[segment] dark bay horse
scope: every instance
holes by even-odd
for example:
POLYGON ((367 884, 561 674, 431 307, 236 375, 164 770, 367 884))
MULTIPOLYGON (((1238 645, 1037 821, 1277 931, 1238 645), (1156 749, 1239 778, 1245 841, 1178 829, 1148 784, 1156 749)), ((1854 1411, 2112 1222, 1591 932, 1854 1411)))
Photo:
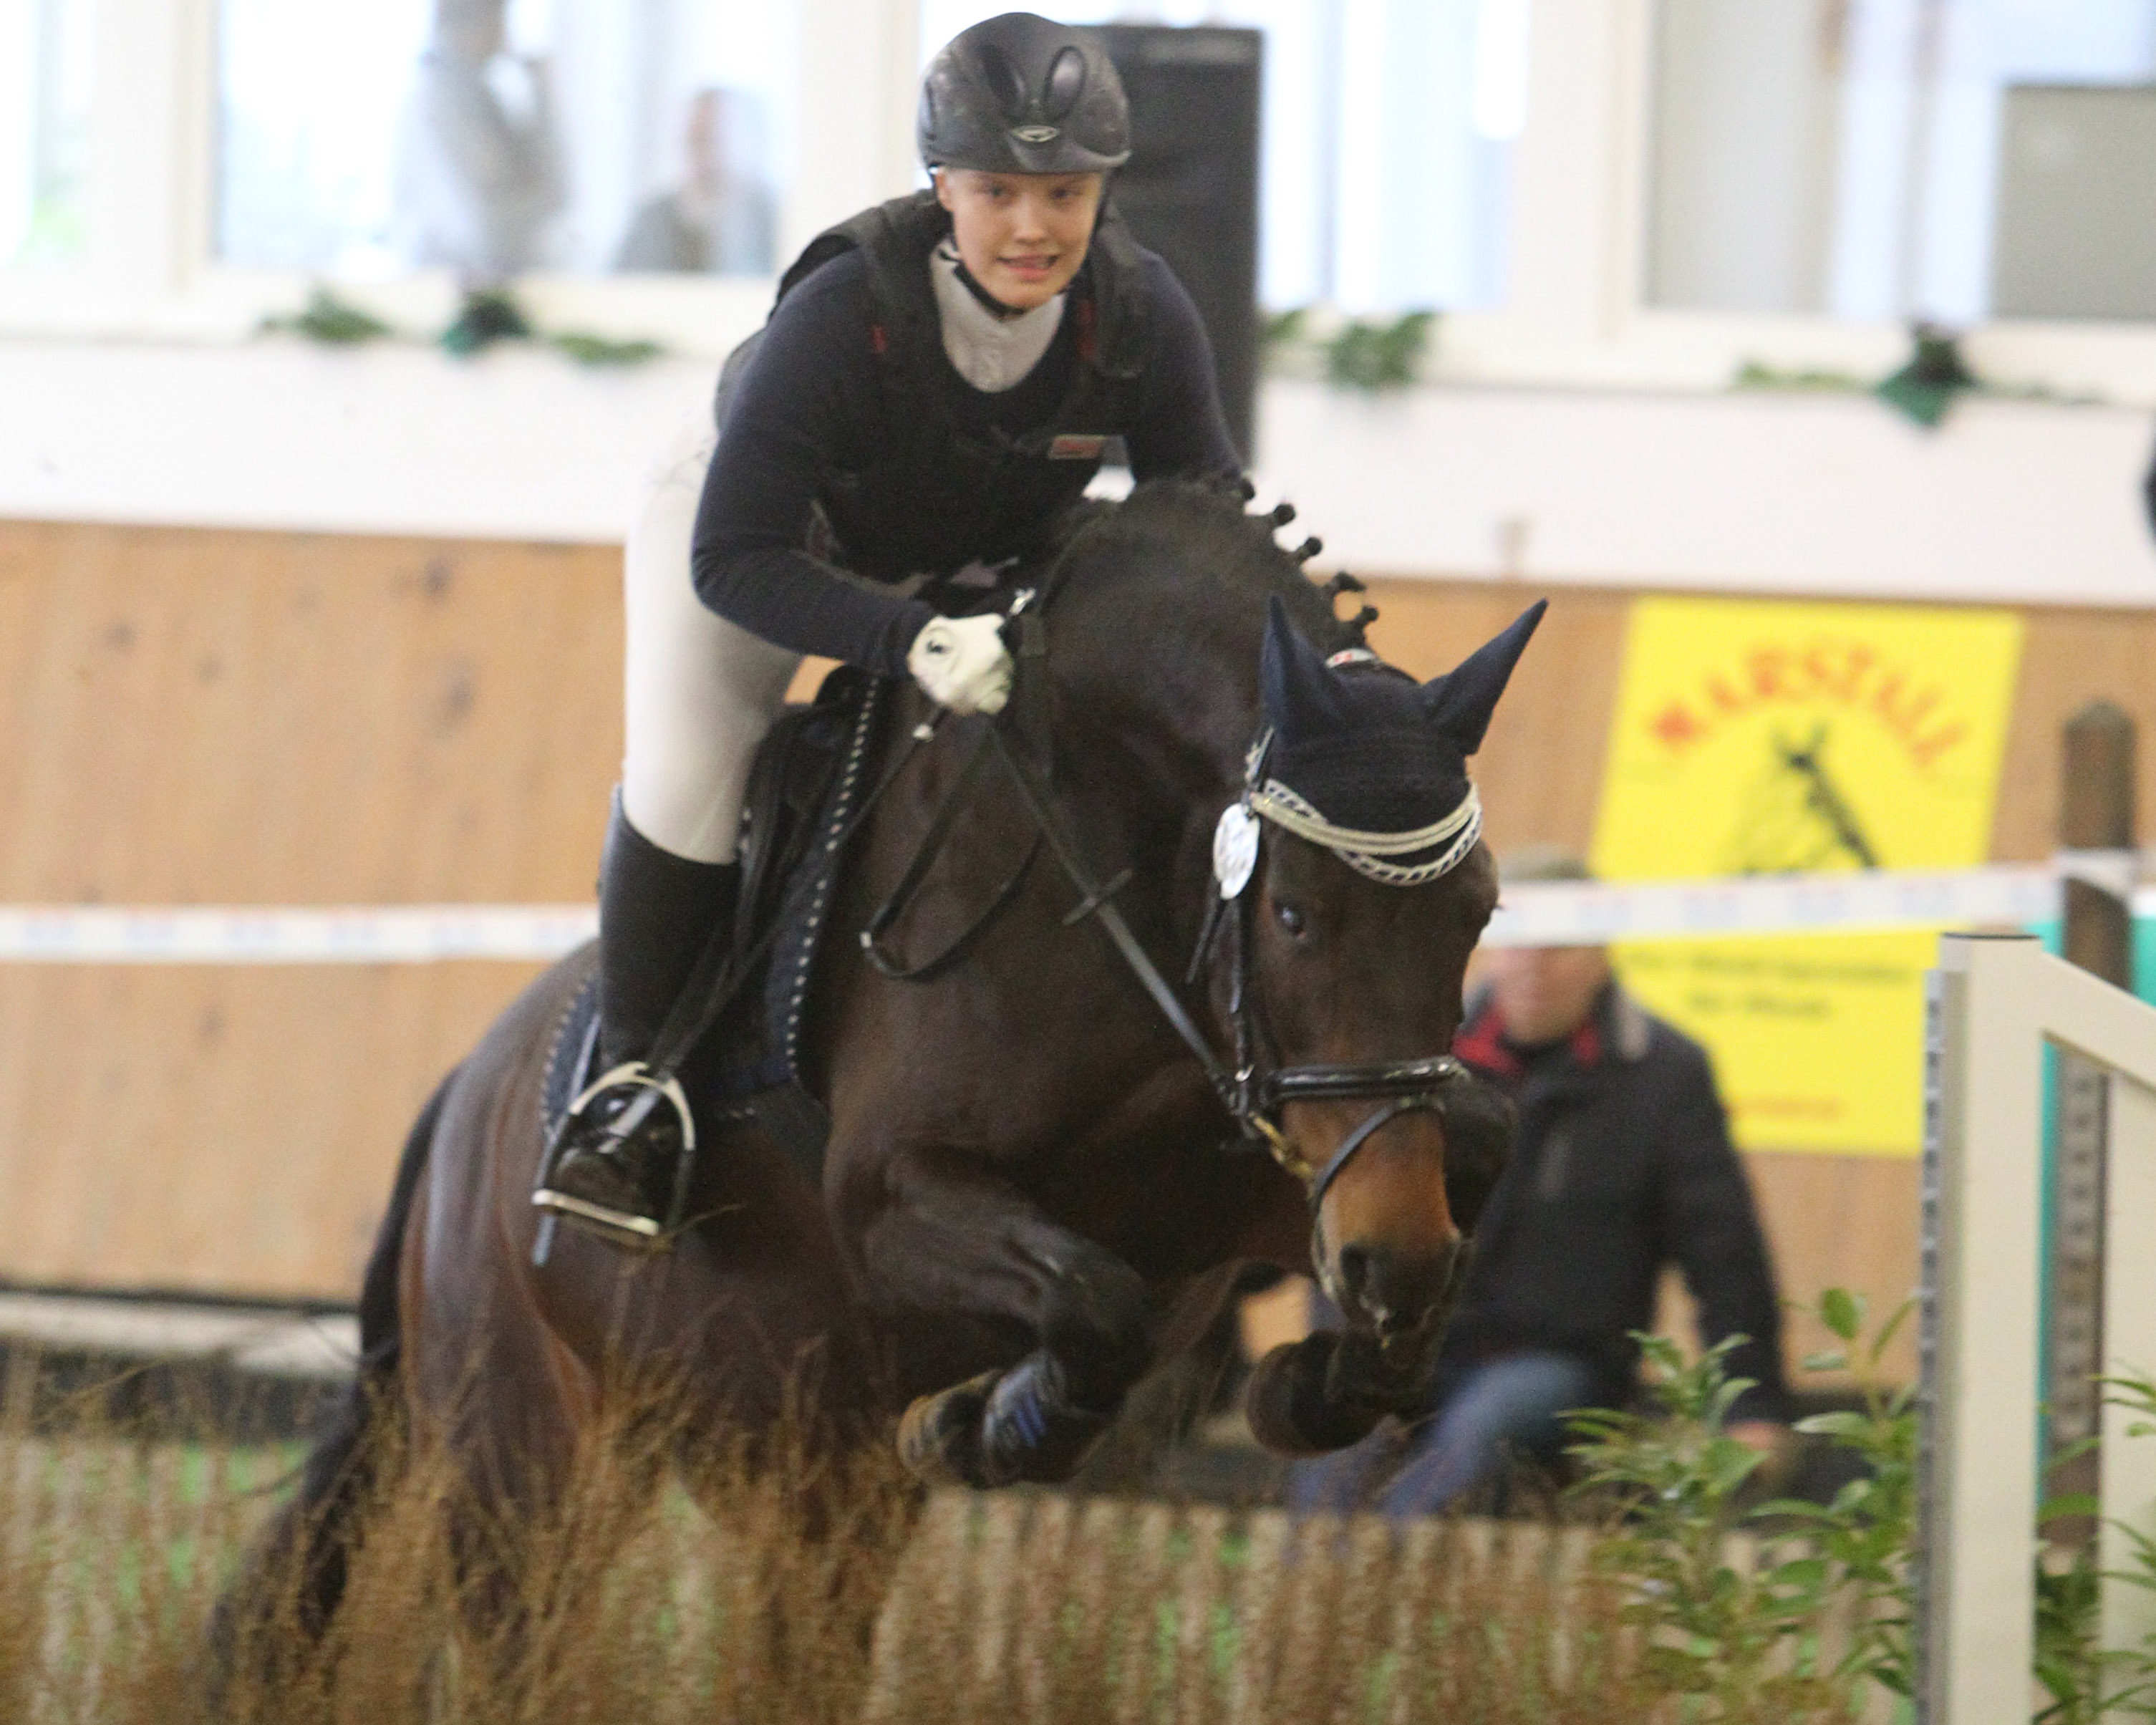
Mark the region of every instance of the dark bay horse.
MULTIPOLYGON (((1277 1352, 1255 1380, 1253 1424, 1275 1445, 1307 1450, 1351 1442, 1411 1396, 1433 1355, 1462 1239, 1502 1162, 1507 1125, 1444 1056, 1460 1019, 1462 971, 1496 901, 1494 869, 1471 830, 1442 877, 1403 886, 1353 870, 1325 846, 1263 819, 1250 881, 1221 915, 1213 850, 1262 727, 1260 649, 1281 656, 1320 709, 1358 680, 1383 679, 1423 700, 1458 758, 1474 752, 1532 616, 1454 675, 1423 689, 1378 664, 1241 493, 1161 483, 1081 520, 1055 555, 1044 657, 1021 661, 1019 691, 1001 719, 949 720, 904 763, 864 831, 834 910, 809 1020, 831 1126, 823 1190, 812 1190, 773 1142, 745 1127, 704 1147, 690 1227, 669 1252, 636 1257, 564 1229, 542 1269, 532 1265, 542 1070, 558 1019, 594 962, 588 948, 535 981, 442 1086, 414 1127, 364 1287, 362 1379, 347 1426, 318 1449, 285 1538, 335 1541, 341 1490, 367 1420, 397 1403, 501 1497, 540 1499, 625 1358, 660 1363, 714 1434, 757 1430, 778 1420, 808 1372, 818 1430, 838 1444, 901 1442, 916 1473, 978 1483, 1065 1479, 1137 1378, 1204 1326, 1239 1263, 1259 1259, 1320 1276, 1357 1327, 1277 1352), (1045 860, 955 968, 922 985, 890 981, 865 963, 856 934, 906 869, 982 726, 1024 726, 1030 713, 1054 740, 1037 792, 1098 882, 1125 877, 1112 901, 1217 1059, 1204 1061, 1100 928, 1071 918, 1079 891, 1045 860), (1240 1130, 1222 1074, 1270 1104, 1240 1130)), ((914 955, 935 953, 976 921, 1035 838, 1016 750, 980 782, 889 943, 914 955)), ((932 710, 909 688, 886 731, 891 759, 932 710)))

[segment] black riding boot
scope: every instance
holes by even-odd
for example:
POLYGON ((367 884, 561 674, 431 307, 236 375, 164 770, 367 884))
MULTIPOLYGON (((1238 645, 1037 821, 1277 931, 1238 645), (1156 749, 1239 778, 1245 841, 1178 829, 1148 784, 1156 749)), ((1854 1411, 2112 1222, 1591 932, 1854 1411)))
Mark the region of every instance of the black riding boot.
POLYGON ((565 1129, 565 1143, 538 1203, 623 1245, 661 1244, 687 1126, 685 1101, 639 1081, 644 1060, 717 923, 734 916, 742 870, 737 864, 712 865, 681 858, 650 842, 629 824, 617 795, 603 858, 600 886, 600 1057, 584 1103, 565 1129))

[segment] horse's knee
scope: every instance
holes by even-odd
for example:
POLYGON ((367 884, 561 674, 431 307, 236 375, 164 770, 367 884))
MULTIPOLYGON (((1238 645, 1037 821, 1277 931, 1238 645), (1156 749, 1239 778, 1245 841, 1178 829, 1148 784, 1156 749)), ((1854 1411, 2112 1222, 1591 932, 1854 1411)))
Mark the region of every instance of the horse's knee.
POLYGON ((1043 1308, 1040 1340, 1061 1366, 1069 1397, 1079 1405, 1110 1410, 1150 1365, 1152 1349, 1151 1314, 1145 1284, 1135 1270, 1106 1251, 1091 1250, 1066 1265, 1050 1286, 1043 1308))

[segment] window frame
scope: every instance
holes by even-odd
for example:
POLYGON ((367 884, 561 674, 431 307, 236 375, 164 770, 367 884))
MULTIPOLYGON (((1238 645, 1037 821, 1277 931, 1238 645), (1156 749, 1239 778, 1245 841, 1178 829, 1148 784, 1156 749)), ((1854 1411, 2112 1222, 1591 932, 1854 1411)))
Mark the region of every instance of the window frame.
MULTIPOLYGON (((1506 295, 1499 308, 1445 315, 1431 373, 1437 382, 1719 392, 1745 361, 1880 376, 1908 351, 1903 326, 1816 316, 1755 316, 1677 311, 1647 304, 1644 270, 1654 0, 1532 0, 1526 125, 1514 142, 1506 295)), ((237 342, 303 300, 313 275, 228 266, 212 256, 216 162, 216 0, 98 0, 85 259, 76 264, 0 270, 0 336, 237 342)), ((799 0, 798 122, 781 216, 781 256, 790 256, 825 224, 916 183, 911 141, 918 0, 799 0)), ((538 275, 521 279, 517 290, 545 326, 656 338, 685 354, 719 355, 762 321, 773 285, 769 280, 538 275)), ((2136 403, 2156 402, 2156 323, 2050 323, 2002 318, 1972 328, 1966 351, 1985 377, 2136 403)), ((449 273, 435 270, 385 282, 336 284, 355 300, 415 332, 440 328, 456 298, 449 273)))
MULTIPOLYGON (((346 281, 315 273, 226 264, 214 256, 217 137, 216 0, 98 0, 85 258, 71 266, 0 270, 0 338, 123 339, 231 344, 250 338, 265 317, 293 311, 318 280, 408 331, 438 331, 454 312, 458 287, 450 270, 422 270, 384 281, 346 281)), ((916 0, 799 0, 798 25, 804 50, 814 44, 814 73, 801 79, 797 136, 781 213, 780 254, 788 257, 824 225, 912 185, 913 33, 917 28, 916 0)), ((690 278, 658 275, 607 277, 539 272, 517 279, 516 292, 544 326, 655 339, 685 354, 721 354, 764 320, 775 278, 690 278)))

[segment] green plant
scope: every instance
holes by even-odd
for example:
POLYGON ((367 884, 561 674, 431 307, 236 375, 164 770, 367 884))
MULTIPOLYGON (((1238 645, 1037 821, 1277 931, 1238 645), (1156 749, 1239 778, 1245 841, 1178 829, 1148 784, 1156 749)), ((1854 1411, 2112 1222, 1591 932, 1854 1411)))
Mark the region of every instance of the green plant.
POLYGON ((1830 1591, 1830 1565, 1815 1552, 1763 1552, 1757 1566, 1734 1562, 1729 1535, 1748 1514, 1739 1510, 1740 1493, 1765 1458, 1722 1430, 1732 1408, 1753 1381, 1727 1375, 1727 1354, 1745 1338, 1732 1336, 1689 1363, 1670 1339, 1640 1335, 1654 1410, 1646 1414, 1584 1409, 1569 1418, 1584 1476, 1575 1491, 1614 1500, 1619 1507, 1595 1548, 1595 1568, 1620 1588, 1623 1620, 1644 1635, 1646 1671, 1684 1702, 1686 1717, 1722 1722, 1764 1712, 1777 1717, 1840 1717, 1840 1688, 1820 1672, 1818 1625, 1830 1591))
MULTIPOLYGON (((2034 1671, 2051 1702, 2035 1715, 2035 1725, 2087 1725, 2113 1708, 2103 1693, 2104 1660, 2097 1638, 2101 1578, 2092 1549, 2084 1542, 2068 1551, 2061 1567, 2047 1565, 2041 1551, 2035 1563, 2034 1581, 2035 1604, 2034 1671)), ((2073 1500, 2062 1499, 2046 1503, 2038 1519, 2079 1513, 2066 1506, 2073 1500)))
MULTIPOLYGON (((2041 1553, 2036 1566, 2036 1674, 2051 1703, 2036 1716, 2037 1725, 2084 1725, 2103 1717, 2156 1718, 2156 1635, 2145 1636, 2136 1647, 2105 1649, 2100 1644, 2101 1588, 2107 1582, 2156 1592, 2156 1535, 2128 1522, 2112 1517, 2102 1522, 2123 1538, 2128 1562, 2123 1569, 2102 1569, 2096 1543, 2084 1536, 2046 1563, 2041 1553)), ((2131 1440, 2156 1435, 2156 1381, 2129 1373, 2098 1378, 2104 1405, 2128 1414, 2123 1435, 2131 1440)), ((2048 1494, 2039 1511, 2039 1526, 2057 1535, 2067 1523, 2078 1533, 2102 1513, 2099 1499, 2087 1492, 2048 1494)), ((2047 1464, 2047 1476, 2065 1471, 2096 1448, 2091 1438, 2064 1449, 2047 1464)))
POLYGON ((1876 1683, 1910 1707, 1915 1689, 1911 1641, 1912 1609, 1907 1565, 1916 1532, 1917 1422, 1909 1386, 1889 1389, 1880 1382, 1881 1359, 1916 1303, 1905 1300, 1866 1339, 1863 1296, 1831 1288, 1809 1311, 1840 1346, 1805 1358, 1807 1371, 1851 1373, 1863 1402, 1861 1409, 1827 1413, 1800 1420, 1796 1429, 1856 1454, 1866 1472, 1842 1486, 1827 1505, 1782 1499, 1761 1506, 1758 1514, 1788 1518, 1801 1527, 1830 1568, 1832 1589, 1853 1594, 1856 1619, 1848 1647, 1833 1672, 1854 1698, 1866 1683, 1876 1683))

